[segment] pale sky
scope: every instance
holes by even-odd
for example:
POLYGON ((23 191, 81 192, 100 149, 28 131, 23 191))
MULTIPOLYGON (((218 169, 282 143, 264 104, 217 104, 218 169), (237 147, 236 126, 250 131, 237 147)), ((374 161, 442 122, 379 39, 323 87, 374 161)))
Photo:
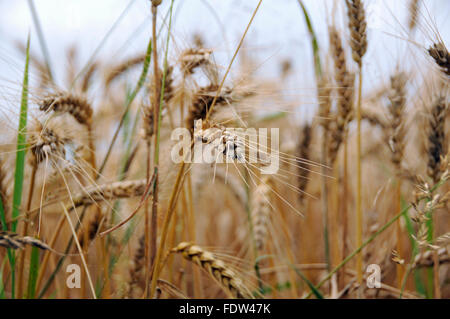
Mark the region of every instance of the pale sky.
MULTIPOLYGON (((79 49, 82 63, 86 62, 108 31, 131 1, 130 8, 99 53, 99 57, 103 57, 109 61, 118 61, 138 51, 144 51, 150 34, 150 0, 34 0, 49 49, 52 65, 57 74, 57 81, 61 81, 65 65, 65 52, 69 46, 75 44, 79 49)), ((286 58, 291 58, 295 66, 293 77, 296 87, 312 87, 313 70, 310 44, 303 16, 296 0, 264 0, 246 39, 246 49, 261 65, 257 71, 266 76, 278 76, 279 61, 286 58)), ((207 46, 215 49, 217 63, 226 65, 241 36, 258 0, 175 0, 173 33, 175 41, 171 43, 171 53, 178 53, 189 46, 193 33, 203 34, 207 46)), ((387 75, 399 60, 404 64, 410 59, 417 59, 408 53, 406 32, 408 0, 365 0, 368 19, 369 49, 365 59, 365 65, 368 75, 366 88, 385 79, 387 75)), ((0 86, 4 86, 5 79, 20 82, 23 70, 23 58, 12 44, 17 40, 25 42, 28 32, 31 32, 32 52, 40 57, 41 53, 27 0, 0 0, 0 86)), ((326 25, 335 22, 342 30, 346 30, 343 7, 344 1, 322 0, 303 0, 309 11, 322 47, 327 47, 326 25), (337 11, 332 15, 326 12, 337 11)), ((450 0, 425 0, 422 6, 422 26, 435 23, 444 41, 449 45, 450 25, 450 0)), ((416 41, 427 48, 432 40, 428 27, 428 34, 423 30, 418 30, 416 41)), ((160 12, 160 18, 166 13, 171 1, 164 0, 160 12)))

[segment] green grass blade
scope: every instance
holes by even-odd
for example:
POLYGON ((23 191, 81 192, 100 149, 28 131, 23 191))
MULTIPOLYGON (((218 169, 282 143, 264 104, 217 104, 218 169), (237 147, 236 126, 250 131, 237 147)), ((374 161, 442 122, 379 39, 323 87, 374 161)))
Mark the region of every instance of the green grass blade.
POLYGON ((5 293, 4 288, 5 290, 5 285, 3 279, 3 271, 6 261, 7 260, 3 260, 2 265, 1 263, 0 274, 0 299, 5 299, 5 293))
POLYGON ((306 25, 310 36, 313 52, 314 59, 315 73, 318 80, 322 75, 322 70, 319 50, 319 46, 316 34, 313 27, 312 22, 309 15, 307 10, 302 0, 298 0, 298 2, 302 10, 303 14, 305 18, 306 25))
POLYGON ((152 39, 150 39, 148 45, 144 62, 144 66, 136 86, 134 90, 132 91, 131 95, 127 96, 125 104, 125 109, 118 126, 111 141, 106 154, 99 169, 99 175, 103 172, 117 138, 122 127, 131 105, 137 95, 143 86, 145 82, 147 75, 151 59, 152 47, 152 39))
POLYGON ((32 247, 32 248, 29 273, 28 282, 27 298, 31 299, 35 298, 36 288, 36 283, 38 275, 39 265, 39 260, 40 252, 38 248, 36 247, 32 247))
POLYGON ((313 294, 319 299, 324 299, 323 295, 320 292, 305 275, 298 269, 293 265, 291 263, 290 266, 296 273, 308 286, 311 290, 312 294, 313 294))
MULTIPOLYGON (((25 162, 26 148, 26 131, 28 107, 28 83, 30 36, 28 36, 26 54, 26 58, 22 90, 20 111, 17 144, 16 163, 15 167, 13 201, 12 218, 16 220, 12 223, 11 230, 16 233, 18 218, 20 214, 20 209, 22 197, 25 162)), ((15 253, 13 252, 8 254, 10 261, 12 281, 11 286, 11 292, 12 298, 15 298, 15 253)))
MULTIPOLYGON (((17 142, 17 147, 16 162, 14 180, 13 206, 12 213, 12 218, 15 219, 19 216, 22 197, 26 150, 26 127, 27 123, 28 101, 28 79, 29 57, 29 50, 30 40, 28 37, 26 56, 26 61, 23 82, 19 122, 17 142)), ((16 219, 12 224, 12 232, 16 231, 18 221, 16 219)))
MULTIPOLYGON (((411 218, 408 213, 407 211, 404 216, 405 223, 412 249, 412 258, 417 255, 419 251, 418 248, 417 243, 414 238, 415 232, 411 218)), ((416 290, 420 295, 425 296, 426 292, 425 286, 419 272, 417 270, 413 270, 414 279, 416 290)), ((407 206, 405 202, 402 199, 402 209, 407 206)))

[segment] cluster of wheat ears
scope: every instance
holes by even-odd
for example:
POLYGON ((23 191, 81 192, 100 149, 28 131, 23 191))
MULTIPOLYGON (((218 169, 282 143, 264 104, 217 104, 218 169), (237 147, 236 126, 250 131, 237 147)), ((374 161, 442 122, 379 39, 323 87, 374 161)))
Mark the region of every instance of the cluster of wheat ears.
MULTIPOLYGON (((263 1, 259 1, 227 65, 217 67, 213 49, 208 48, 199 34, 189 47, 180 48, 171 32, 174 1, 148 1, 152 29, 146 52, 118 62, 92 58, 82 69, 77 66, 77 48, 67 50, 67 87, 56 86, 48 58, 33 54, 33 44, 17 45, 26 58, 23 80, 16 91, 2 96, 10 107, 2 107, 0 157, 0 298, 404 298, 450 298, 449 244, 450 160, 448 142, 450 55, 423 2, 405 0, 409 21, 395 40, 407 44, 406 52, 417 56, 414 70, 400 60, 384 82, 363 90, 371 41, 367 28, 365 0, 326 1, 342 19, 328 19, 327 37, 318 38, 313 26, 321 21, 312 20, 303 2, 298 1, 306 23, 314 60, 309 63, 315 72, 315 88, 309 88, 317 104, 312 121, 299 121, 290 115, 298 101, 287 101, 283 95, 284 81, 293 70, 290 61, 281 62, 281 77, 275 81, 254 76, 251 70, 256 64, 241 47, 263 1), (226 127, 280 128, 279 169, 276 174, 261 175, 261 163, 250 162, 248 156, 228 163, 173 163, 170 156, 173 143, 170 132, 181 126, 194 133, 194 121, 201 119, 200 135, 211 127, 219 127, 224 135, 226 127), (367 266, 378 265, 380 285, 373 289, 367 266), (79 287, 76 280, 67 270, 69 265, 79 265, 79 287), (428 35, 429 44, 419 44, 413 39, 421 32, 428 35)), ((226 146, 239 147, 230 135, 223 136, 226 146)), ((248 151, 259 146, 244 138, 248 151)), ((40 26, 36 14, 34 24, 40 26)))

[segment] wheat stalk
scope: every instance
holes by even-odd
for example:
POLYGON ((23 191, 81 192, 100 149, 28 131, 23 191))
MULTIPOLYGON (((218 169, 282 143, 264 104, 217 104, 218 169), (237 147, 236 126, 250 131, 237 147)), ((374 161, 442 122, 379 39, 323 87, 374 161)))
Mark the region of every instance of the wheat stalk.
POLYGON ((328 150, 328 154, 331 163, 335 163, 340 146, 343 141, 347 131, 347 127, 353 115, 354 93, 354 75, 348 71, 344 48, 342 46, 342 41, 339 32, 333 27, 329 27, 329 37, 330 47, 335 69, 335 79, 337 86, 338 99, 337 104, 337 112, 331 134, 331 138, 328 150))
MULTIPOLYGON (((429 120, 428 147, 428 159, 427 172, 430 178, 436 183, 442 178, 441 161, 446 154, 447 145, 445 135, 445 121, 448 109, 448 105, 446 105, 446 101, 443 96, 439 96, 433 103, 429 120)), ((434 254, 434 259, 433 272, 434 282, 435 298, 440 299, 441 294, 439 278, 438 255, 435 251, 434 254)), ((427 239, 433 239, 436 235, 436 228, 432 226, 432 230, 427 239)), ((435 213, 432 217, 431 225, 437 225, 436 215, 435 213)))
MULTIPOLYGON (((298 146, 298 153, 300 159, 306 161, 306 162, 310 160, 311 145, 312 135, 312 128, 310 124, 305 124, 302 131, 302 138, 298 146)), ((299 199, 301 203, 303 203, 305 196, 309 178, 309 171, 310 173, 309 165, 305 164, 304 163, 303 167, 299 167, 300 172, 299 173, 299 181, 298 179, 299 187, 299 199)))

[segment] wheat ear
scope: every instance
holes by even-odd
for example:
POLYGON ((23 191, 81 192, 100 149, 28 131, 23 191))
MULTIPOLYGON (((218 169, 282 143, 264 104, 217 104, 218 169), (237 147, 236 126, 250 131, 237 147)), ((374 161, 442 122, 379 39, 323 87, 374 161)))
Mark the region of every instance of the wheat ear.
MULTIPOLYGON (((305 124, 302 131, 302 138, 298 146, 298 153, 300 160, 304 160, 306 162, 310 161, 311 153, 312 128, 310 124, 305 124)), ((310 170, 309 165, 305 164, 304 163, 303 167, 299 167, 299 174, 298 183, 300 193, 299 194, 299 199, 301 203, 303 203, 305 196, 309 178, 308 179, 310 170)))
POLYGON ((360 66, 362 63, 362 59, 365 54, 367 50, 367 36, 366 31, 367 25, 365 15, 365 10, 363 4, 361 0, 346 0, 347 7, 348 11, 347 10, 349 21, 349 26, 351 38, 350 45, 352 49, 352 56, 354 61, 360 66))
POLYGON ((115 182, 113 183, 90 187, 81 193, 72 197, 73 202, 69 205, 68 210, 73 209, 77 207, 88 205, 109 200, 125 198, 129 198, 143 196, 147 185, 146 180, 142 179, 143 180, 127 181, 115 182))
MULTIPOLYGON (((8 202, 7 190, 6 181, 6 173, 4 167, 4 163, 2 159, 0 157, 0 197, 1 205, 3 206, 3 210, 5 214, 5 218, 7 216, 9 203, 8 202)), ((0 226, 2 226, 2 229, 5 229, 6 225, 3 225, 1 220, 0 222, 0 226)))
POLYGON ((51 250, 50 247, 43 242, 35 238, 28 236, 20 236, 16 233, 5 231, 0 231, 0 246, 7 248, 16 249, 24 249, 25 246, 33 246, 43 250, 51 250))
MULTIPOLYGON (((194 127, 194 121, 201 119, 205 120, 215 98, 219 87, 214 84, 207 85, 209 86, 199 88, 194 94, 190 109, 186 118, 186 123, 187 127, 193 131, 194 127)), ((228 102, 232 102, 231 94, 232 90, 230 89, 224 89, 217 97, 215 105, 222 105, 228 102)))
POLYGON ((428 147, 428 159, 427 172, 429 177, 436 183, 440 180, 442 172, 441 167, 441 158, 446 155, 447 149, 448 147, 446 143, 445 132, 445 122, 448 110, 448 106, 444 97, 440 96, 434 101, 429 118, 428 147))
MULTIPOLYGON (((435 262, 434 254, 435 252, 431 250, 429 250, 421 253, 415 256, 415 257, 412 268, 431 267, 433 267, 435 262)), ((439 265, 450 263, 450 256, 447 247, 443 247, 437 250, 437 252, 439 265)))
POLYGON ((448 76, 450 76, 450 55, 448 50, 443 42, 439 42, 434 44, 428 49, 428 51, 429 55, 433 58, 436 64, 441 68, 442 72, 448 76))
MULTIPOLYGON (((405 116, 406 94, 405 90, 406 80, 406 75, 402 73, 398 73, 391 77, 391 88, 388 96, 390 101, 388 108, 390 120, 390 123, 388 135, 389 146, 391 151, 391 161, 398 173, 402 171, 401 166, 403 158, 405 143, 405 129, 404 124, 405 116)), ((398 176, 396 186, 395 213, 399 212, 401 209, 401 178, 398 176)), ((400 221, 396 221, 397 247, 397 251, 400 255, 404 255, 401 238, 401 226, 400 221)), ((403 269, 401 264, 397 264, 397 281, 398 289, 402 287, 403 269)))
POLYGON ((136 287, 140 282, 145 282, 145 277, 144 279, 143 273, 145 258, 145 233, 139 239, 138 246, 135 252, 133 259, 133 263, 129 270, 130 279, 128 283, 129 288, 128 293, 128 297, 131 298, 136 287))
POLYGON ((65 92, 59 92, 54 94, 51 94, 44 98, 39 102, 39 106, 41 111, 51 111, 59 113, 68 113, 77 120, 77 122, 83 125, 89 125, 92 120, 92 115, 93 111, 90 105, 84 97, 65 92))
POLYGON ((145 54, 141 54, 134 57, 130 58, 111 68, 111 69, 107 74, 105 78, 105 87, 109 87, 113 81, 117 79, 126 72, 132 68, 141 64, 144 63, 145 59, 145 54))
POLYGON ((410 32, 414 30, 416 28, 418 20, 419 12, 419 0, 410 0, 409 9, 408 7, 409 15, 409 20, 408 24, 409 30, 410 32))
POLYGON ((338 87, 337 91, 338 95, 337 106, 337 112, 331 134, 331 138, 328 149, 328 155, 331 163, 335 163, 340 146, 346 135, 348 123, 349 123, 353 114, 354 94, 354 75, 348 71, 348 69, 344 50, 342 45, 342 41, 339 32, 333 27, 329 27, 329 38, 331 54, 334 62, 335 74, 335 81, 338 87))
POLYGON ((183 242, 170 251, 174 253, 180 253, 187 260, 195 264, 207 272, 221 287, 228 295, 234 298, 239 298, 250 299, 254 298, 250 291, 245 287, 242 281, 233 270, 232 270, 222 261, 218 259, 211 253, 192 243, 183 242))
POLYGON ((270 203, 270 198, 271 190, 269 178, 265 176, 263 177, 261 182, 255 189, 252 198, 251 212, 251 216, 255 246, 259 253, 264 249, 265 240, 266 242, 268 235, 268 228, 270 220, 270 214, 272 210, 270 203))

